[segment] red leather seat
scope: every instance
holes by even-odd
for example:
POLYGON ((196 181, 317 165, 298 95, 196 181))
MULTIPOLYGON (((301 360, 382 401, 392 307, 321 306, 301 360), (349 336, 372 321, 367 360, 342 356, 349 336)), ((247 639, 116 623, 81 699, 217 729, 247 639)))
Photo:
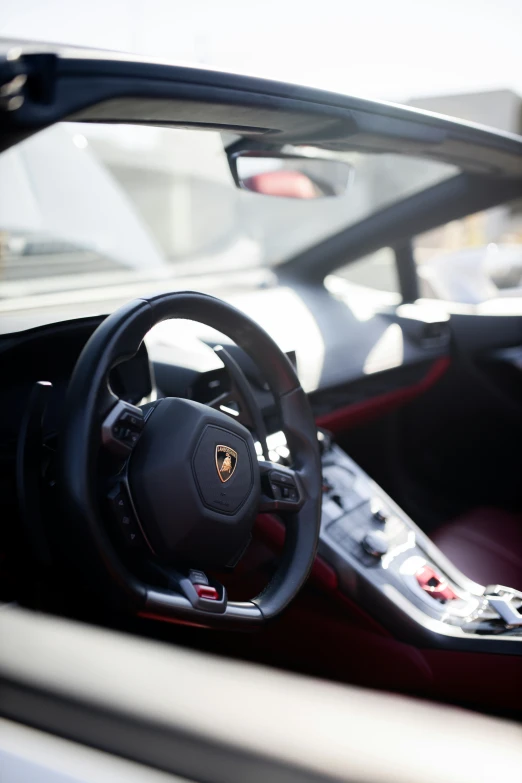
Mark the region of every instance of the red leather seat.
POLYGON ((522 516, 499 509, 491 508, 477 508, 451 522, 445 524, 432 534, 432 539, 448 558, 468 577, 483 585, 500 584, 522 590, 522 516))

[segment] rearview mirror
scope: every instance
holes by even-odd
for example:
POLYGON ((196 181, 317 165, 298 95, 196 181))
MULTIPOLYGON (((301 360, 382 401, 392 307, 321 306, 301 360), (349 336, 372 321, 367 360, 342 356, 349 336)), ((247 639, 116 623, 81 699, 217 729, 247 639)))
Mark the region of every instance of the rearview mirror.
POLYGON ((252 151, 245 151, 230 154, 229 161, 235 183, 241 189, 264 195, 298 199, 311 199, 343 195, 348 188, 353 170, 351 166, 345 162, 326 158, 317 158, 279 153, 252 151))

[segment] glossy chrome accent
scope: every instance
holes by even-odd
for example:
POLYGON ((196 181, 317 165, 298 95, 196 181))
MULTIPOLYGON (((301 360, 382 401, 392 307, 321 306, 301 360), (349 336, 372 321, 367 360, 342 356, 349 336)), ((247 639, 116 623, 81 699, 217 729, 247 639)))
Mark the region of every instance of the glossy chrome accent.
POLYGON ((491 586, 485 588, 484 596, 487 600, 489 605, 497 611, 500 616, 510 628, 518 627, 522 627, 522 615, 520 611, 522 607, 522 593, 506 587, 495 585, 492 591, 491 586), (515 607, 515 602, 518 598, 519 605, 515 607))

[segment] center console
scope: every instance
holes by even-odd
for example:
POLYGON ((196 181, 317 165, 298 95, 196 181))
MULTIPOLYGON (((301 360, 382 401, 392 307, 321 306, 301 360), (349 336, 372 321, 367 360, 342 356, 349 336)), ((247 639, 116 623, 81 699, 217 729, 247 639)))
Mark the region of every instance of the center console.
POLYGON ((341 589, 360 605, 365 606, 386 625, 432 645, 491 650, 522 653, 522 592, 498 585, 485 587, 470 580, 456 568, 391 498, 341 449, 323 437, 323 502, 320 553, 337 571, 341 589))
MULTIPOLYGON (((377 619, 394 634, 419 645, 457 649, 522 654, 522 593, 500 585, 483 586, 469 579, 456 568, 405 513, 341 448, 331 441, 326 433, 318 432, 322 449, 323 491, 321 531, 319 553, 337 572, 340 590, 377 619)), ((288 448, 272 443, 273 452, 286 456, 288 448)))

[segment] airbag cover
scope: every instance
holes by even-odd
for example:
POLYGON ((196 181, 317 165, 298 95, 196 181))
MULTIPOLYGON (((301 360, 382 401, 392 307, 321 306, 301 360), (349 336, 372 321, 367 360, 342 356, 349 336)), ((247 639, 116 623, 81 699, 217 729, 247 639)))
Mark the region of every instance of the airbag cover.
POLYGON ((259 504, 260 492, 260 477, 253 439, 248 430, 222 413, 190 400, 166 397, 158 403, 146 423, 129 464, 129 488, 142 528, 156 555, 166 561, 219 568, 230 564, 248 542, 259 504))

